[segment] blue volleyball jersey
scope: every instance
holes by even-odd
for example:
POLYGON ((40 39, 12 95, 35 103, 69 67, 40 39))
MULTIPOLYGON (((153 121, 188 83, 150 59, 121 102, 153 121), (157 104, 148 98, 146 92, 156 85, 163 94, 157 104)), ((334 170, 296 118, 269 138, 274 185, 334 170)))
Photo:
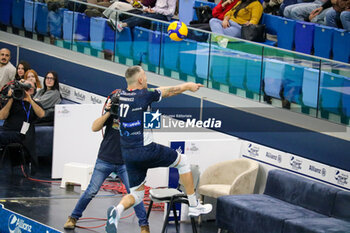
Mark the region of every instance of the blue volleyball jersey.
POLYGON ((120 142, 122 147, 128 148, 135 147, 139 147, 147 145, 153 142, 152 131, 147 129, 147 131, 144 130, 144 111, 151 111, 151 102, 159 102, 161 99, 161 93, 159 89, 152 89, 148 88, 150 89, 122 90, 120 94, 119 105, 120 134, 121 136, 120 142))

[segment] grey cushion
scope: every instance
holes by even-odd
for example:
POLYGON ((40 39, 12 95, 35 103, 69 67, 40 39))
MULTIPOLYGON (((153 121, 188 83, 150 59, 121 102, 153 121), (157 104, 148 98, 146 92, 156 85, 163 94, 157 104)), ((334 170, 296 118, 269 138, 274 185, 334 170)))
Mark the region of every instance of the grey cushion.
POLYGON ((350 222, 349 222, 334 218, 301 218, 299 219, 295 219, 287 220, 285 223, 284 229, 283 233, 349 233, 350 231, 350 222))
POLYGON ((219 228, 223 228, 238 233, 281 233, 283 229, 284 220, 288 219, 303 218, 318 218, 327 217, 318 213, 290 203, 265 195, 254 194, 252 195, 232 195, 219 197, 217 203, 217 224, 219 228))
POLYGON ((339 191, 336 196, 336 197, 332 214, 333 217, 340 218, 345 220, 350 221, 350 192, 343 191, 339 191))
POLYGON ((279 199, 293 204, 301 206, 308 209, 313 210, 325 215, 330 216, 333 208, 333 204, 335 199, 336 194, 339 190, 339 189, 302 177, 298 175, 287 172, 280 170, 271 170, 268 175, 266 187, 264 193, 265 194, 279 199))
POLYGON ((36 141, 35 139, 36 149, 36 153, 37 157, 46 156, 52 157, 53 149, 53 141, 54 127, 52 126, 35 126, 35 135, 36 141))
POLYGON ((164 200, 168 199, 168 200, 174 195, 179 195, 184 194, 184 193, 176 189, 170 188, 166 188, 162 189, 152 189, 150 190, 150 194, 152 199, 164 200))

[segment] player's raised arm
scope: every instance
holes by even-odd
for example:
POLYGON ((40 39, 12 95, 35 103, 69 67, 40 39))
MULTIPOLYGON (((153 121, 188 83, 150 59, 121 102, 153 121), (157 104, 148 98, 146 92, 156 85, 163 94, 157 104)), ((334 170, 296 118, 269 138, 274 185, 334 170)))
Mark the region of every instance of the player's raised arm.
POLYGON ((162 95, 162 99, 163 98, 174 96, 182 93, 186 91, 196 92, 201 87, 203 87, 203 85, 201 84, 191 82, 187 82, 179 85, 173 86, 161 87, 157 88, 161 91, 162 95))

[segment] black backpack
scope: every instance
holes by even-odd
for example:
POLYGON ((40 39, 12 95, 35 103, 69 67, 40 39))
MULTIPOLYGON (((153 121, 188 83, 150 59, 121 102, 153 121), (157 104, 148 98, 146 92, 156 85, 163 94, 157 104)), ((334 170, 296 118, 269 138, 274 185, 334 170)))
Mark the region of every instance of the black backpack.
POLYGON ((205 5, 205 6, 194 7, 198 20, 197 19, 196 23, 209 23, 209 21, 212 17, 212 10, 209 6, 205 5))

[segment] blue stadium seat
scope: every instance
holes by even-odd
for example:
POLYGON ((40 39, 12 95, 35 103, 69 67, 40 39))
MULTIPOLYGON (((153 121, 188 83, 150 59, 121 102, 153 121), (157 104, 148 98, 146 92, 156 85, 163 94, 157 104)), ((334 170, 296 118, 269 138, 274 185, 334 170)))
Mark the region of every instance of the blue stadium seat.
POLYGON ((37 10, 36 30, 39 34, 44 35, 48 35, 48 26, 49 28, 48 19, 48 10, 47 5, 46 3, 36 2, 35 2, 37 10))
POLYGON ((0 15, 0 23, 4 24, 9 26, 11 23, 12 3, 13 4, 12 0, 1 0, 0 15))
POLYGON ((350 32, 346 32, 345 30, 339 29, 334 29, 333 42, 333 47, 332 45, 333 51, 333 59, 339 61, 347 63, 350 61, 350 42, 349 44, 350 38, 350 32))
POLYGON ((279 18, 277 23, 278 27, 277 34, 277 38, 278 42, 277 43, 278 47, 286 49, 291 50, 294 48, 294 39, 295 27, 295 23, 296 21, 290 19, 284 18, 279 18))
POLYGON ((65 13, 63 12, 68 10, 64 8, 61 8, 57 11, 49 11, 48 15, 48 19, 50 35, 56 38, 62 38, 62 27, 64 14, 65 13))
POLYGON ((116 49, 116 31, 110 28, 106 22, 104 25, 104 32, 103 45, 103 49, 114 54, 116 49))
POLYGON ((76 27, 74 39, 82 45, 85 46, 89 46, 90 36, 90 18, 86 15, 83 13, 77 13, 77 27, 76 27))
POLYGON ((195 72, 198 78, 206 80, 208 79, 208 75, 209 59, 209 44, 207 43, 199 43, 197 44, 196 59, 196 72, 195 72))
POLYGON ((90 20, 90 45, 91 47, 100 51, 103 50, 103 47, 104 33, 106 21, 107 19, 100 17, 91 17, 90 20))
POLYGON ((320 106, 322 110, 326 110, 333 113, 340 114, 341 110, 341 103, 343 86, 345 77, 343 76, 332 73, 325 72, 321 79, 320 94, 320 106))
POLYGON ((282 86, 282 82, 284 77, 285 69, 286 64, 282 62, 275 60, 273 60, 265 59, 263 72, 264 76, 264 91, 266 95, 280 99, 280 93, 282 86))
POLYGON ((330 58, 332 49, 333 36, 333 32, 334 32, 332 27, 330 27, 322 25, 315 25, 314 40, 314 55, 317 56, 325 58, 330 58))
POLYGON ((148 53, 149 39, 152 34, 152 31, 148 29, 141 27, 135 27, 133 30, 134 41, 133 42, 133 57, 135 64, 139 64, 140 62, 144 63, 148 63, 148 53))
POLYGON ((37 13, 37 6, 34 1, 25 0, 24 11, 24 27, 26 31, 28 31, 33 32, 36 23, 37 13))
POLYGON ((260 93, 262 77, 261 73, 262 73, 261 69, 261 65, 262 65, 261 59, 249 58, 246 61, 246 68, 247 66, 246 73, 246 86, 247 90, 252 92, 258 94, 260 93))
MULTIPOLYGON (((164 23, 153 21, 151 21, 151 27, 154 31, 158 31, 165 34, 167 33, 167 29, 169 25, 169 23, 166 24, 164 23)), ((172 21, 171 19, 170 23, 172 21)))
POLYGON ((24 0, 13 0, 12 11, 12 26, 19 29, 23 29, 24 19, 24 0))
POLYGON ((164 53, 162 57, 163 57, 162 62, 163 67, 170 70, 177 71, 179 70, 179 51, 180 43, 179 43, 176 41, 171 40, 167 34, 163 34, 162 44, 163 48, 163 53, 164 53))
POLYGON ((283 88, 283 95, 286 100, 296 103, 301 104, 301 99, 302 85, 303 79, 304 67, 298 65, 294 65, 286 64, 285 69, 283 83, 282 82, 283 88))
POLYGON ((193 40, 184 39, 184 40, 180 42, 179 58, 180 62, 180 71, 188 75, 195 76, 195 72, 196 66, 195 68, 196 58, 197 42, 193 40))
POLYGON ((117 56, 123 59, 126 58, 132 58, 132 38, 131 31, 129 27, 125 27, 121 32, 117 32, 116 41, 116 48, 117 56))
MULTIPOLYGON (((211 2, 205 1, 195 0, 194 3, 194 7, 204 6, 207 5, 212 9, 216 6, 216 4, 211 2)), ((194 8, 193 11, 193 20, 197 20, 198 18, 196 14, 196 12, 194 8)))
POLYGON ((161 48, 161 32, 157 31, 152 31, 152 32, 149 45, 149 63, 154 66, 158 67, 160 64, 161 56, 162 54, 160 50, 161 48))
POLYGON ((228 73, 229 61, 228 56, 231 52, 231 50, 230 49, 222 48, 221 47, 212 45, 211 47, 210 56, 210 68, 211 80, 219 83, 229 85, 227 78, 228 77, 228 73))
POLYGON ((265 24, 266 28, 266 32, 273 35, 277 35, 279 21, 283 18, 282 17, 264 13, 261 20, 262 24, 265 24))
POLYGON ((64 11, 63 14, 63 39, 66 41, 72 41, 73 37, 73 33, 75 33, 77 24, 77 12, 69 11, 64 11))
POLYGON ((343 96, 342 101, 343 113, 346 115, 344 116, 350 117, 350 78, 348 77, 344 77, 343 92, 343 96))
MULTIPOLYGON (((317 108, 318 97, 319 79, 319 73, 320 71, 315 69, 309 68, 304 68, 303 78, 302 87, 302 99, 303 105, 313 108, 317 108)), ((323 75, 323 72, 320 74, 323 75)))
POLYGON ((295 51, 304 53, 309 54, 311 54, 313 46, 315 24, 307 22, 297 21, 296 20, 295 31, 295 51))
POLYGON ((239 54, 235 53, 232 50, 232 53, 225 59, 228 59, 228 74, 230 86, 237 88, 244 89, 245 89, 244 85, 245 81, 247 66, 246 68, 247 61, 243 54, 239 54))

